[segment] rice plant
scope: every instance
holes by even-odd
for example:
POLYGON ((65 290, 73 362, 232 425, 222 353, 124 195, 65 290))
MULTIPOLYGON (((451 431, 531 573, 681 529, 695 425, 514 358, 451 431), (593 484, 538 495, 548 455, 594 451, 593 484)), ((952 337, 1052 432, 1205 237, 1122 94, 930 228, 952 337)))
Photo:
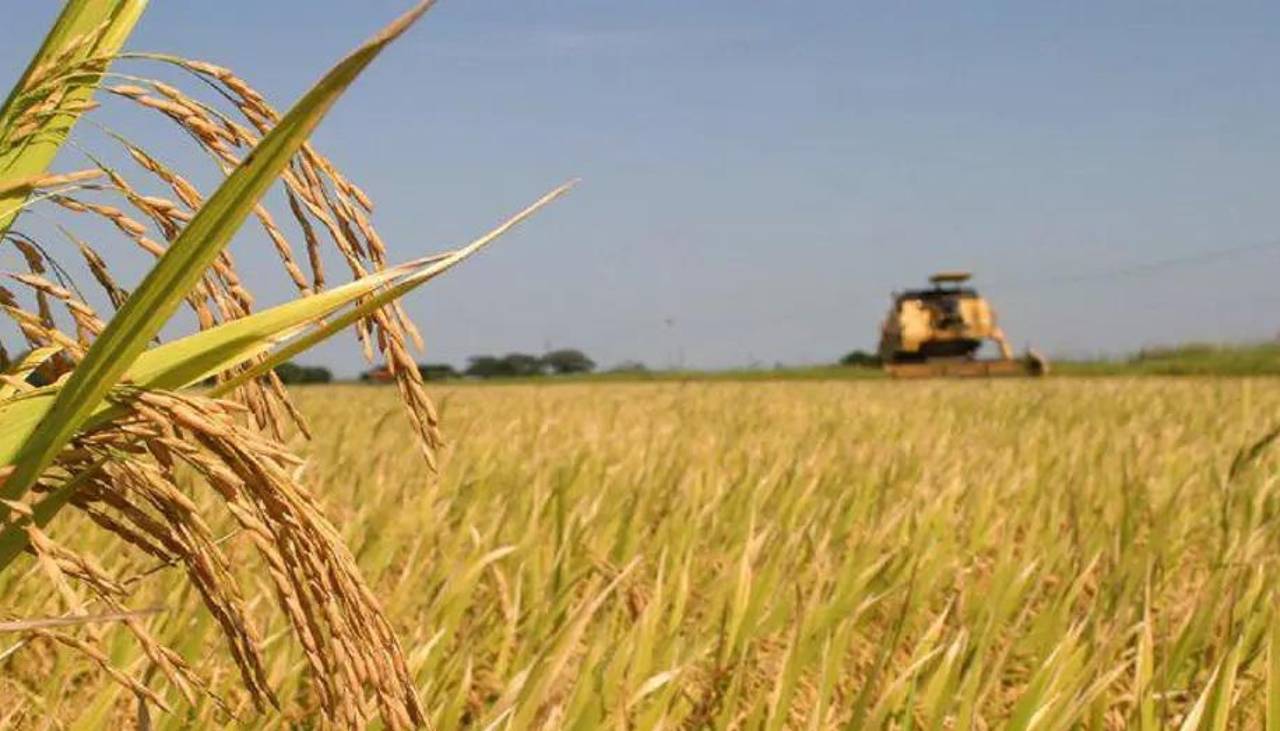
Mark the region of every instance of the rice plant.
MULTIPOLYGON (((870 729, 1277 728, 1276 561, 1280 493, 1271 446, 1280 394, 1276 381, 1062 380, 1039 383, 846 383, 458 386, 444 394, 444 424, 456 440, 439 485, 424 485, 395 444, 390 395, 370 396, 307 449, 331 478, 320 492, 340 515, 345 537, 374 586, 386 588, 388 615, 405 625, 411 667, 432 719, 443 728, 715 728, 870 729)), ((350 386, 307 390, 299 406, 317 416, 356 400, 350 386)))
POLYGON ((470 255, 568 189, 564 185, 467 247, 393 266, 371 219, 372 202, 306 139, 333 103, 375 57, 431 7, 425 0, 342 60, 284 114, 277 111, 250 84, 225 67, 171 55, 120 51, 147 4, 142 0, 70 0, 0 111, 0 242, 13 247, 26 269, 5 272, 0 304, 10 328, 0 346, 0 570, 3 581, 39 582, 58 602, 61 616, 9 616, 6 627, 26 635, 6 656, 35 641, 73 648, 139 699, 138 715, 174 708, 154 686, 161 684, 191 709, 212 702, 222 721, 243 718, 247 709, 226 699, 174 644, 158 642, 131 598, 147 574, 179 566, 218 629, 254 711, 281 710, 279 698, 267 676, 264 633, 224 547, 229 540, 252 544, 275 603, 304 654, 310 712, 344 727, 362 726, 377 716, 388 728, 420 727, 427 720, 398 639, 333 525, 324 517, 283 440, 290 430, 311 431, 271 368, 346 327, 354 327, 369 358, 377 354, 394 373, 408 422, 430 469, 440 442, 438 419, 409 351, 422 340, 396 300, 470 255), (103 97, 164 117, 210 157, 222 175, 214 190, 203 191, 145 141, 92 120, 103 97), (256 220, 298 293, 296 301, 258 311, 226 247, 248 217, 256 220), (103 554, 69 548, 51 521, 67 508, 156 565, 130 577, 103 569, 103 554), (120 276, 120 248, 76 233, 85 219, 107 225, 151 265, 138 283, 120 276), (118 665, 100 643, 103 622, 122 624, 148 659, 144 676, 118 665), (196 504, 198 491, 208 491, 236 524, 229 534, 214 533, 211 507, 196 504), (183 305, 192 315, 193 332, 158 344, 161 331, 183 305), (262 199, 275 186, 286 198, 293 231, 277 221, 262 199), (334 287, 324 266, 324 249, 336 251, 351 281, 334 287), (177 70, 212 101, 151 75, 156 68, 177 70), (55 241, 19 226, 32 216, 54 220, 55 241), (52 163, 77 160, 77 170, 50 172, 52 163), (87 281, 70 273, 77 265, 99 290, 86 295, 87 281))
MULTIPOLYGON (((327 424, 311 441, 291 436, 319 509, 329 517, 405 648, 405 666, 435 728, 1132 729, 1280 728, 1280 634, 1275 616, 1280 489, 1273 443, 1280 388, 1274 380, 1050 379, 1043 382, 951 383, 839 382, 447 386, 435 395, 448 441, 436 479, 402 445, 406 433, 394 387, 330 386, 298 389, 295 404, 304 415, 327 424)), ((75 680, 102 676, 89 659, 42 645, 10 656, 0 680, 0 709, 21 708, 11 724, 47 711, 70 728, 133 716, 138 702, 126 689, 75 680)), ((221 642, 216 621, 179 571, 158 571, 140 579, 130 610, 166 609, 143 618, 158 642, 200 662, 214 693, 233 705, 250 703, 230 656, 206 651, 221 642)), ((287 639, 288 619, 268 611, 273 585, 259 578, 244 540, 224 544, 251 613, 263 620, 265 675, 284 712, 257 717, 269 728, 303 719, 316 701, 297 671, 308 663, 305 646, 287 639)), ((117 576, 146 572, 151 562, 110 550, 112 535, 85 530, 75 545, 117 576)), ((153 716, 156 729, 215 724, 221 716, 208 700, 189 708, 170 685, 153 686, 176 713, 153 716)), ((32 618, 51 602, 47 584, 0 577, 6 603, 32 618)), ((151 667, 125 626, 102 625, 102 643, 122 670, 151 667)), ((215 537, 233 535, 238 524, 208 491, 191 493, 215 537)))
POLYGON ((561 186, 468 246, 394 265, 372 222, 372 202, 305 138, 360 69, 429 8, 425 2, 353 53, 283 114, 228 68, 178 56, 120 51, 145 2, 71 0, 0 112, 0 244, 19 261, 0 289, 0 728, 281 727, 908 729, 1280 729, 1280 623, 1276 618, 1280 504, 1274 449, 1280 388, 1274 379, 1070 379, 993 383, 793 382, 451 386, 429 401, 410 354, 420 338, 397 299, 463 260, 567 190, 561 186), (283 391, 271 368, 346 328, 398 377, 394 388, 343 386, 283 391), (94 120, 100 102, 159 116, 209 156, 220 182, 205 190, 148 141, 94 120), (277 255, 296 300, 257 309, 226 244, 247 218, 277 255), (149 263, 145 276, 129 277, 128 253, 149 263), (263 201, 273 185, 284 213, 263 201))

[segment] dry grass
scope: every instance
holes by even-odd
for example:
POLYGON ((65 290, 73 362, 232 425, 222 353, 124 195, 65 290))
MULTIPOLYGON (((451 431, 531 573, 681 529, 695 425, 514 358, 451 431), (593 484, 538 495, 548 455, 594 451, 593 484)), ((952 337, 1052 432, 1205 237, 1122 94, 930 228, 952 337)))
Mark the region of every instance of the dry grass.
MULTIPOLYGON (((460 386, 442 393, 443 422, 452 439, 439 480, 402 447, 407 434, 392 389, 346 387, 303 389, 297 398, 318 439, 294 444, 307 461, 278 476, 310 482, 319 502, 293 508, 326 514, 340 534, 314 538, 346 544, 405 647, 407 671, 436 727, 585 728, 609 727, 926 728, 1175 728, 1200 706, 1191 728, 1262 728, 1267 696, 1280 688, 1274 615, 1280 491, 1270 449, 1248 450, 1269 433, 1280 410, 1280 383, 1269 380, 1178 381, 1153 379, 980 383, 854 383, 460 386)), ((75 551, 100 557, 107 576, 140 576, 132 606, 165 605, 163 614, 132 619, 211 684, 211 692, 242 718, 252 704, 210 611, 181 573, 124 551, 106 533, 69 530, 59 535, 75 551)), ((209 531, 244 593, 241 606, 261 632, 263 681, 283 707, 255 721, 270 726, 312 715, 325 701, 325 690, 299 679, 313 651, 283 631, 291 619, 266 610, 285 578, 244 559, 263 550, 249 524, 195 494, 209 531)), ((5 658, 0 703, 21 727, 46 718, 83 727, 132 719, 140 706, 121 686, 104 686, 101 667, 50 635, 5 658)), ((152 713, 153 726, 177 728, 226 718, 206 695, 189 702, 124 625, 94 625, 114 667, 150 683, 173 714, 152 713)), ((12 572, 0 579, 7 612, 29 618, 58 613, 47 583, 12 572)))

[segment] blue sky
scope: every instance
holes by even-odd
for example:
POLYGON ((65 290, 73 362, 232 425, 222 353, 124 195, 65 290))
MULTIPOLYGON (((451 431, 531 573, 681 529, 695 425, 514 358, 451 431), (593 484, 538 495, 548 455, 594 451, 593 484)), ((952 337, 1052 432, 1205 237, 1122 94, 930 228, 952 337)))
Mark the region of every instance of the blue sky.
MULTIPOLYGON (((1011 339, 1059 354, 1118 352, 1181 340, 1235 341, 1271 338, 1280 330, 1280 194, 1280 86, 1280 6, 1266 3, 913 3, 542 0, 446 0, 386 53, 334 110, 317 135, 318 144, 373 195, 379 206, 375 220, 399 259, 463 242, 565 178, 583 177, 579 190, 481 257, 411 297, 407 304, 428 337, 429 359, 463 363, 468 355, 578 345, 605 365, 628 359, 695 366, 822 362, 855 347, 871 348, 890 290, 919 283, 935 269, 970 268, 995 301, 1011 339), (1179 265, 1141 267, 1208 251, 1236 252, 1179 265)), ((403 0, 201 3, 154 0, 130 47, 171 51, 230 65, 285 107, 337 58, 407 6, 403 0)), ((265 303, 289 294, 265 239, 247 230, 233 249, 265 303)), ((0 78, 17 75, 55 8, 30 2, 5 36, 32 42, 0 45, 0 78)), ((325 346, 310 358, 348 374, 361 368, 356 347, 346 341, 325 346)), ((169 157, 198 164, 175 140, 169 157)))

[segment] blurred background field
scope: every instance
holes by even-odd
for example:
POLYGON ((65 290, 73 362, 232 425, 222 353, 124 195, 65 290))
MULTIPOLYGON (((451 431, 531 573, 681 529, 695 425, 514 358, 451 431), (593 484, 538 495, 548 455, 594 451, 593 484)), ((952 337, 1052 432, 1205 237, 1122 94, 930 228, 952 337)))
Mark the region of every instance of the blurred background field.
MULTIPOLYGON (((1257 728, 1278 718, 1266 702, 1280 694, 1280 622, 1275 621, 1280 489, 1267 438, 1280 412, 1280 382, 1270 379, 1052 378, 1043 380, 897 383, 885 380, 757 383, 559 383, 434 387, 449 443, 438 480, 412 451, 393 388, 352 385, 305 387, 295 393, 318 438, 297 448, 308 460, 303 473, 353 552, 404 643, 412 669, 437 728, 1162 728, 1257 728)), ((316 701, 300 681, 303 658, 269 599, 270 586, 230 519, 214 529, 237 557, 268 642, 269 672, 285 709, 255 719, 208 611, 175 568, 146 574, 134 606, 164 608, 146 622, 156 635, 181 651, 252 724, 280 728, 305 717, 316 701)), ((138 704, 82 655, 38 641, 20 646, 0 634, 0 725, 96 729, 136 722, 138 704)), ((56 532, 121 577, 147 573, 154 565, 98 530, 76 533, 72 516, 56 532)), ((7 611, 31 617, 57 613, 57 602, 30 564, 0 576, 7 611)), ((148 719, 155 729, 226 723, 210 705, 190 707, 158 677, 153 682, 177 711, 148 719)), ((100 627, 116 666, 143 677, 149 662, 119 628, 100 627)))
MULTIPOLYGON (((1169 346, 1148 346, 1129 354, 1086 357, 1052 357, 1050 369, 1052 375, 1081 376, 1156 376, 1235 377, 1280 375, 1280 342, 1261 342, 1249 344, 1189 343, 1169 346)), ((590 372, 550 374, 558 381, 597 382, 709 381, 856 380, 888 378, 876 354, 856 349, 843 356, 839 362, 819 365, 785 365, 744 367, 713 370, 666 368, 649 369, 642 364, 631 364, 590 372)), ((477 376, 467 370, 450 370, 446 373, 430 370, 441 365, 420 366, 425 379, 462 383, 468 378, 482 381, 490 379, 533 384, 543 381, 546 373, 529 376, 477 376)), ((290 372, 278 371, 287 383, 307 383, 298 374, 299 367, 289 364, 290 372)), ((332 374, 319 367, 325 382, 332 381, 332 374)))

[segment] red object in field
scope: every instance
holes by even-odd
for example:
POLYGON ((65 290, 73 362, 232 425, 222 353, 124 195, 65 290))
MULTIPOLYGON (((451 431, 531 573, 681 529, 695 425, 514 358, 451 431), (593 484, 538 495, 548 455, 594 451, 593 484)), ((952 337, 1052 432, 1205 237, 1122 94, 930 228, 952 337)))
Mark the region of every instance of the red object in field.
POLYGON ((394 376, 390 369, 386 366, 383 366, 367 371, 362 375, 362 380, 378 383, 389 383, 395 380, 394 376))

